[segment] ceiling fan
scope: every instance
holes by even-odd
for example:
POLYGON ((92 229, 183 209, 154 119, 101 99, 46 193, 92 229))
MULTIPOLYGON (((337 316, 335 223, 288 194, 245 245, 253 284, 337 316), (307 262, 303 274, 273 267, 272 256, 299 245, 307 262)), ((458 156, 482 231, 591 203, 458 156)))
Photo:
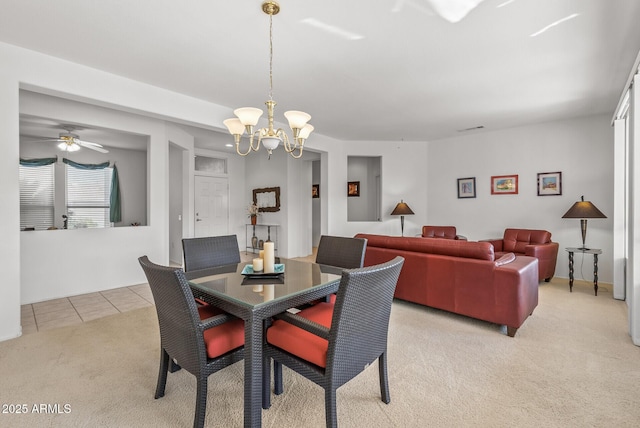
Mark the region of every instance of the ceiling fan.
POLYGON ((58 147, 61 150, 71 152, 75 151, 80 150, 81 147, 86 148, 97 151, 101 153, 108 153, 108 150, 104 149, 103 146, 97 143, 81 140, 78 135, 73 133, 74 128, 65 128, 66 132, 60 133, 58 138, 54 138, 42 140, 40 141, 52 141, 59 142, 58 147))

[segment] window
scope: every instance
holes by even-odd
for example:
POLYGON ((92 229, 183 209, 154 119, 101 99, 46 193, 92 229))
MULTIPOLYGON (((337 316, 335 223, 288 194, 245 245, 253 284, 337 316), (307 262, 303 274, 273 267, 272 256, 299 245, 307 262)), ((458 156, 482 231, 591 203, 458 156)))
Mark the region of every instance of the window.
POLYGON ((195 171, 200 172, 210 173, 217 174, 227 174, 227 163, 226 159, 220 158, 215 158, 197 155, 195 158, 195 171))
POLYGON ((53 226, 54 222, 54 164, 42 166, 26 166, 20 165, 19 170, 20 196, 20 229, 31 228, 43 230, 53 226))
POLYGON ((68 229, 83 228, 97 228, 112 227, 109 216, 110 206, 110 193, 111 181, 113 169, 108 168, 93 170, 88 170, 80 169, 67 165, 66 168, 68 229))

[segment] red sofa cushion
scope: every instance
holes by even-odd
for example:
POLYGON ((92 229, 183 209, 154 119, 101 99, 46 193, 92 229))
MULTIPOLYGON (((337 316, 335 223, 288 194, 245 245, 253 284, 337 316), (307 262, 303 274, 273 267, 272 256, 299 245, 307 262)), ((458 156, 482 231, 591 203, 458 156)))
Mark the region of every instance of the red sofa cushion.
MULTIPOLYGON (((276 320, 267 331, 267 342, 316 365, 325 368, 326 364, 328 344, 327 340, 313 334, 282 320, 276 320)), ((315 322, 329 328, 331 325, 334 306, 332 303, 318 303, 299 312, 297 315, 315 322)))

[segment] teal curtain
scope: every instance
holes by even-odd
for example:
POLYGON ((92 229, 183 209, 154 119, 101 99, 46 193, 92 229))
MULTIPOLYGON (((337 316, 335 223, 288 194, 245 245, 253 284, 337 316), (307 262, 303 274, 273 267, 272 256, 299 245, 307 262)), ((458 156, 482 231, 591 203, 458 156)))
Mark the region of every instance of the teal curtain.
POLYGON ((103 169, 109 166, 110 162, 108 161, 103 163, 97 164, 83 164, 72 161, 66 158, 63 158, 63 162, 66 164, 79 169, 86 170, 94 170, 103 169))
POLYGON ((57 162, 57 157, 52 157, 54 158, 46 158, 26 159, 20 158, 20 165, 23 166, 31 167, 44 166, 52 164, 56 162, 57 162))
POLYGON ((110 222, 116 223, 121 221, 121 207, 120 190, 117 167, 114 164, 111 184, 110 201, 110 222))

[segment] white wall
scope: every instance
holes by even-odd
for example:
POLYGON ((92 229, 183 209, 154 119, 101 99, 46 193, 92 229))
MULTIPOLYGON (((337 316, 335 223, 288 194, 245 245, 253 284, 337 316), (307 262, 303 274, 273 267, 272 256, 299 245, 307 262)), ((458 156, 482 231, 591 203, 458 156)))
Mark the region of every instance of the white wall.
POLYGON ((145 282, 144 276, 135 259, 143 254, 160 263, 168 264, 168 140, 163 118, 194 124, 220 123, 231 114, 230 109, 76 64, 6 44, 0 43, 0 141, 3 153, 0 159, 0 233, 4 242, 0 249, 0 267, 3 272, 3 285, 0 289, 0 341, 21 335, 19 304, 145 282), (150 225, 144 227, 63 231, 51 231, 47 234, 21 234, 19 227, 19 125, 20 105, 19 92, 21 88, 107 107, 115 107, 130 112, 142 112, 157 119, 120 115, 115 112, 100 114, 85 108, 72 112, 68 110, 36 115, 79 123, 91 123, 99 126, 149 136, 147 211, 150 225))
POLYGON ((322 233, 343 236, 354 236, 358 232, 400 236, 400 217, 389 215, 401 198, 411 207, 415 215, 405 217, 405 236, 412 236, 420 233, 422 225, 427 221, 427 191, 428 173, 427 169, 428 145, 423 142, 370 142, 366 141, 344 143, 318 139, 313 141, 318 149, 327 151, 322 158, 322 179, 320 192, 323 216, 322 233), (382 221, 363 221, 351 222, 347 221, 347 156, 381 156, 382 201, 382 221))
POLYGON ((170 143, 169 150, 169 214, 169 257, 171 262, 178 264, 182 264, 183 259, 182 254, 183 220, 182 222, 183 210, 183 148, 170 143))
MULTIPOLYGON (((583 195, 597 206, 609 218, 588 220, 587 247, 603 249, 603 253, 599 259, 599 281, 612 283, 613 173, 613 130, 610 124, 610 116, 601 115, 490 132, 477 133, 429 143, 428 220, 430 224, 455 225, 459 233, 473 240, 501 237, 506 227, 544 229, 552 232, 552 239, 561 244, 555 276, 568 277, 568 257, 565 248, 581 246, 580 222, 576 219, 561 219, 562 215, 583 195), (562 196, 537 196, 537 173, 562 171, 562 196), (519 174, 519 193, 515 195, 490 195, 490 176, 519 174), (476 177, 477 198, 457 199, 457 178, 476 177)), ((589 281, 593 279, 593 259, 587 254, 582 265, 582 255, 575 255, 575 278, 589 281)))

